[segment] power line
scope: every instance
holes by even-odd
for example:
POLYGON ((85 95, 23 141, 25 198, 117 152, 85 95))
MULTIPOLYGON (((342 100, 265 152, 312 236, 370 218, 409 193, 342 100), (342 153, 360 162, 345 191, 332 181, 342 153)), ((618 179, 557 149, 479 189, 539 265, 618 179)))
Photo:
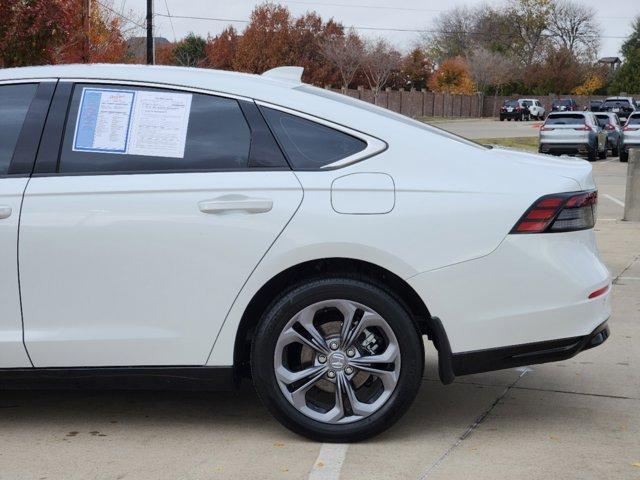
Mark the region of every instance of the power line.
POLYGON ((146 26, 139 23, 126 16, 115 10, 109 6, 103 3, 99 0, 93 0, 104 8, 108 10, 124 20, 137 26, 141 28, 146 28, 146 26))
MULTIPOLYGON (((480 32, 464 31, 460 30, 456 31, 446 31, 430 29, 413 29, 403 28, 383 27, 361 26, 353 25, 352 27, 358 30, 385 31, 420 33, 449 34, 486 35, 494 36, 499 35, 510 37, 514 35, 510 33, 492 32, 480 32)), ((249 24, 250 20, 211 17, 207 17, 180 15, 173 15, 170 17, 177 19, 185 19, 209 21, 232 22, 249 24)), ((626 39, 626 36, 591 35, 583 38, 597 38, 620 39, 626 39)), ((560 37, 560 35, 554 34, 545 34, 544 37, 549 38, 560 37)), ((157 16, 168 17, 166 14, 156 13, 157 16)))
POLYGON ((358 4, 327 3, 292 0, 282 0, 278 3, 287 3, 314 6, 331 6, 335 7, 358 8, 379 9, 383 10, 406 11, 436 12, 437 13, 442 12, 445 10, 437 9, 421 8, 401 7, 381 6, 358 4))
POLYGON ((170 13, 168 5, 167 0, 164 0, 165 6, 167 11, 167 15, 169 19, 171 28, 172 30, 174 41, 175 42, 176 41, 176 37, 175 30, 173 24, 172 17, 170 13))

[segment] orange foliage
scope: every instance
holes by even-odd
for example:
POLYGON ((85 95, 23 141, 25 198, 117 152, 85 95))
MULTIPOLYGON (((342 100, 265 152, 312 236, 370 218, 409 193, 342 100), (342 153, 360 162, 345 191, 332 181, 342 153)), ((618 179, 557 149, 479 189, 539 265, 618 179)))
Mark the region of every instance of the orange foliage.
POLYGON ((208 66, 215 69, 230 70, 232 69, 238 42, 238 34, 233 26, 229 26, 218 35, 214 37, 208 37, 205 49, 208 66))
POLYGON ((286 65, 289 58, 290 46, 290 11, 285 7, 273 4, 265 4, 255 8, 251 14, 251 19, 238 43, 233 65, 236 70, 252 73, 261 73, 269 69, 279 66, 286 65))
POLYGON ((460 57, 456 57, 443 61, 428 81, 428 86, 431 91, 463 94, 468 94, 476 92, 476 87, 471 77, 464 59, 460 57))

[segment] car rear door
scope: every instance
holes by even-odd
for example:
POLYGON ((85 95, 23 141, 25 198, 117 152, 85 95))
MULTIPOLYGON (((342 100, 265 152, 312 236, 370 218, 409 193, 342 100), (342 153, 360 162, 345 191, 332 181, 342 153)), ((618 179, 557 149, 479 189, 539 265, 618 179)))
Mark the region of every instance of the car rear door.
POLYGON ((17 257, 18 253, 18 229, 22 199, 31 172, 43 126, 56 83, 55 81, 29 81, 0 82, 0 263, 2 267, 0 271, 0 368, 32 367, 24 347, 17 257))
POLYGON ((36 367, 100 366, 203 365, 227 312, 248 277, 295 212, 302 199, 302 189, 252 102, 203 92, 153 88, 137 84, 61 83, 66 90, 56 100, 63 104, 67 95, 70 107, 57 109, 45 131, 62 138, 61 145, 41 149, 34 174, 25 193, 20 230, 20 268, 26 346, 36 367))

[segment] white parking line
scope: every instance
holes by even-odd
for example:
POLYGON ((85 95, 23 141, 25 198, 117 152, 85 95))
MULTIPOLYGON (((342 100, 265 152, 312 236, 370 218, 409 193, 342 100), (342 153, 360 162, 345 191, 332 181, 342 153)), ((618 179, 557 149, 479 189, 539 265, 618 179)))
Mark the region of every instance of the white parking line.
POLYGON ((640 277, 619 277, 615 280, 630 280, 635 281, 640 280, 640 277))
POLYGON ((341 469, 347 453, 348 444, 339 444, 323 443, 318 456, 309 474, 309 480, 336 480, 340 478, 341 469))
POLYGON ((618 199, 608 194, 602 194, 602 195, 620 206, 623 207, 625 206, 625 203, 618 199))

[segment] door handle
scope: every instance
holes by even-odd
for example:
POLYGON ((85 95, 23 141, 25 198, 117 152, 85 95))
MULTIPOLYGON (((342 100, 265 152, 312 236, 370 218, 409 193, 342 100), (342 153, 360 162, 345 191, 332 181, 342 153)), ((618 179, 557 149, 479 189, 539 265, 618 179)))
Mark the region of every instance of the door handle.
POLYGON ((0 206, 0 219, 4 219, 8 218, 11 214, 12 212, 12 208, 9 206, 0 206))
POLYGON ((252 198, 234 195, 198 202, 198 206, 201 212, 209 214, 216 214, 229 211, 242 211, 250 213, 265 213, 270 211, 273 206, 272 200, 266 199, 252 198))

